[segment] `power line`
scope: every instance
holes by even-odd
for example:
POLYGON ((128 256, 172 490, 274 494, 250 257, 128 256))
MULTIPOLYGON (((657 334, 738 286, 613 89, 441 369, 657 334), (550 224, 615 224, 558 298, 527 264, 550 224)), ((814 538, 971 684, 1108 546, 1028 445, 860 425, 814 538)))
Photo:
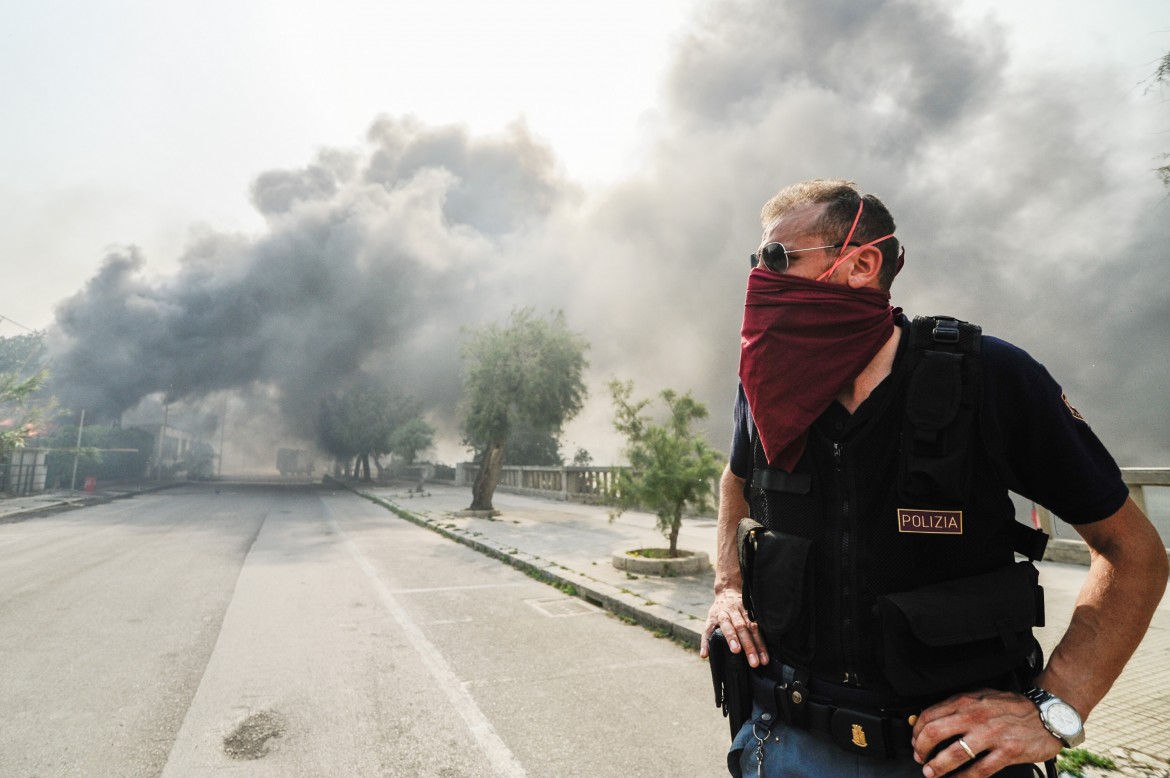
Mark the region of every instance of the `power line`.
POLYGON ((0 315, 0 321, 7 321, 31 333, 36 332, 31 328, 27 327, 6 316, 0 315))

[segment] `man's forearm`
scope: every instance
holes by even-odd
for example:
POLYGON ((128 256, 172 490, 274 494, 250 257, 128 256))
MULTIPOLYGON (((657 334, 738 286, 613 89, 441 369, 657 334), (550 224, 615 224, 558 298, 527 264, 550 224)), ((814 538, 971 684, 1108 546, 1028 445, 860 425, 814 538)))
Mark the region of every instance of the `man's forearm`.
POLYGON ((726 467, 720 481, 720 507, 718 517, 715 575, 715 595, 700 644, 700 656, 707 657, 709 652, 709 638, 716 628, 721 629, 731 651, 744 654, 750 666, 756 667, 769 661, 766 645, 756 624, 750 620, 744 608, 736 538, 739 520, 748 514, 749 507, 743 496, 744 480, 736 476, 726 467))
POLYGON ((1102 521, 1076 527, 1093 552, 1089 573, 1082 586, 1069 626, 1037 683, 1070 703, 1085 719, 1108 691, 1139 644, 1165 589, 1167 580, 1167 559, 1163 544, 1156 531, 1131 499, 1114 515, 1102 521))
POLYGON ((749 507, 743 495, 744 480, 735 475, 727 465, 722 475, 720 483, 720 503, 718 517, 715 574, 715 592, 718 593, 729 586, 738 589, 742 587, 736 543, 736 536, 739 520, 748 515, 749 507))

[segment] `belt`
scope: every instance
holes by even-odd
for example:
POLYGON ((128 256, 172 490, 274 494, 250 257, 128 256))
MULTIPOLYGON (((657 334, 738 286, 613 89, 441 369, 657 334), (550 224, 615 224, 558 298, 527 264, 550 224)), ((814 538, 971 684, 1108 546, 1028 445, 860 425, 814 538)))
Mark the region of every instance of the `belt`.
MULTIPOLYGON (((912 754, 910 715, 917 713, 917 709, 861 705, 854 701, 838 701, 822 695, 824 685, 811 681, 778 681, 753 671, 751 675, 753 699, 766 712, 793 726, 806 730, 818 738, 831 742, 849 752, 880 758, 890 758, 912 754)), ((862 693, 853 697, 869 696, 862 693)))

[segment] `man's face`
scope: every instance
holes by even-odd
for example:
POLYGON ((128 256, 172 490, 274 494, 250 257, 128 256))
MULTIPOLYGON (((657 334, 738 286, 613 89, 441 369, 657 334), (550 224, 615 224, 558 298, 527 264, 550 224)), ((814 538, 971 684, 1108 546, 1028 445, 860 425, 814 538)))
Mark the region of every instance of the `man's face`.
MULTIPOLYGON (((800 250, 823 245, 830 242, 812 231, 828 205, 821 203, 794 207, 783 214, 766 227, 757 254, 761 255, 763 247, 769 243, 779 242, 789 251, 787 275, 816 279, 831 266, 839 251, 836 247, 829 246, 814 250, 800 250)), ((842 283, 837 275, 846 273, 844 266, 837 268, 826 281, 842 283)))

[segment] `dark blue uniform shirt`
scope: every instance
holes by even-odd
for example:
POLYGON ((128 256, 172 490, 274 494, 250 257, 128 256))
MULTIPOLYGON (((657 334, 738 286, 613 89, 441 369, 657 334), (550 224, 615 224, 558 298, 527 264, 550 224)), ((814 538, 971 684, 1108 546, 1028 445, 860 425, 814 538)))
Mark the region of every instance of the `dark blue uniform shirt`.
MULTIPOLYGON (((1081 416, 1066 399, 1059 385, 1043 366, 1023 350, 995 337, 982 337, 983 397, 980 423, 987 439, 1003 441, 1001 456, 992 458, 1005 464, 1004 478, 1011 490, 1043 506, 1070 524, 1087 523, 1110 517, 1125 503, 1128 493, 1117 464, 1081 416)), ((734 421, 729 470, 747 481, 752 473, 752 418, 743 388, 739 387, 734 408, 734 421)), ((846 431, 852 421, 863 421, 865 405, 889 388, 888 380, 879 385, 852 417, 836 400, 816 423, 828 423, 832 429, 846 431)), ((894 365, 900 361, 909 338, 902 337, 894 365)), ((906 331, 906 320, 898 322, 906 331)))

